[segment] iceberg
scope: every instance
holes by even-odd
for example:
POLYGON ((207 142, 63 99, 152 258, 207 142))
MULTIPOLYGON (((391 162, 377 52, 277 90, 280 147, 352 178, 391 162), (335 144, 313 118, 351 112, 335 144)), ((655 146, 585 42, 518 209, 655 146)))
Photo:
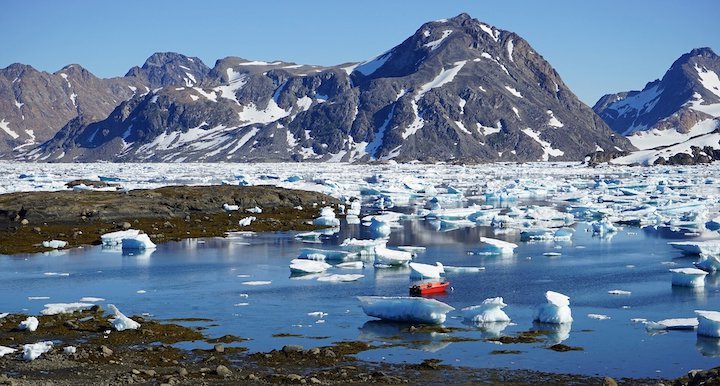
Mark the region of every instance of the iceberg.
POLYGON ((91 303, 78 302, 73 303, 57 303, 45 304, 44 307, 45 307, 41 312, 42 315, 50 315, 67 314, 72 313, 76 311, 88 309, 95 305, 91 303))
POLYGON ((593 231, 593 233, 602 236, 617 232, 617 228, 607 219, 602 219, 604 220, 592 222, 591 224, 593 231))
POLYGON ((30 316, 25 320, 20 323, 17 328, 20 330, 25 330, 33 332, 37 330, 39 323, 38 319, 34 316, 30 316))
POLYGON ((408 263, 412 260, 412 253, 398 250, 388 249, 385 245, 375 246, 375 265, 388 265, 392 266, 397 265, 404 265, 408 263))
POLYGON ((347 209, 346 214, 349 216, 359 216, 361 211, 361 202, 358 200, 354 200, 350 203, 350 207, 351 208, 347 209))
POLYGON ((48 352, 52 350, 53 346, 53 341, 44 341, 32 344, 25 344, 23 347, 23 359, 27 361, 32 361, 38 358, 43 354, 48 352))
POLYGON ((369 226, 372 237, 377 238, 382 238, 387 237, 391 233, 391 229, 389 224, 376 218, 372 218, 369 226))
POLYGON ((412 323, 439 324, 443 323, 446 319, 446 314, 455 308, 436 300, 418 297, 394 297, 372 296, 358 296, 363 311, 369 316, 391 321, 412 323))
POLYGON ((697 334, 703 336, 716 338, 720 338, 720 312, 714 311, 696 310, 695 312, 698 317, 698 325, 697 334))
POLYGON ((702 255, 699 261, 693 263, 696 268, 700 269, 709 273, 714 273, 720 269, 720 257, 713 255, 702 255))
POLYGON ((121 243, 123 250, 134 250, 155 249, 156 245, 151 241, 148 235, 143 233, 133 237, 123 238, 121 243))
POLYGON ((346 262, 340 263, 335 266, 336 268, 347 269, 363 269, 365 264, 361 261, 349 261, 351 262, 346 262))
POLYGON ((0 358, 4 357, 5 355, 14 353, 14 352, 18 350, 8 347, 4 346, 0 346, 0 358))
POLYGON ((135 238, 140 234, 140 230, 131 229, 119 231, 108 233, 101 235, 101 241, 103 246, 114 246, 122 244, 122 239, 127 238, 135 238))
POLYGON ((669 242, 668 244, 677 249, 681 250, 684 254, 693 255, 698 255, 702 254, 709 255, 720 255, 720 240, 709 240, 705 241, 698 241, 694 242, 690 241, 682 242, 669 242))
POLYGON ((672 286, 695 287, 703 287, 705 283, 704 279, 708 272, 695 268, 677 268, 668 270, 672 273, 672 286))
POLYGON ((410 277, 415 279, 436 278, 440 278, 440 275, 444 273, 443 265, 439 262, 436 262, 436 265, 432 265, 420 263, 411 262, 409 265, 411 269, 410 277))
POLYGON ((301 248, 298 258, 300 259, 319 260, 324 260, 342 262, 351 260, 355 260, 359 257, 357 253, 341 250, 329 250, 314 248, 301 248))
POLYGON ((507 322, 511 320, 502 309, 507 306, 503 301, 503 297, 487 298, 479 305, 467 307, 462 309, 464 320, 476 323, 484 323, 507 322))
POLYGON ((514 249, 518 247, 516 244, 497 239, 485 237, 481 237, 480 241, 485 244, 478 252, 481 254, 506 255, 511 255, 514 253, 514 249))
POLYGON ((386 240, 378 239, 364 240, 352 238, 347 238, 339 245, 346 250, 358 253, 362 255, 374 255, 375 251, 374 250, 376 246, 383 245, 386 243, 386 240))
POLYGON ((573 319, 571 315, 571 310, 569 306, 569 297, 560 293, 552 291, 546 291, 545 296, 547 303, 540 305, 536 311, 533 318, 534 320, 542 323, 555 324, 571 323, 573 319))
POLYGON ((313 224, 319 226, 325 226, 336 227, 340 225, 340 221, 336 217, 334 211, 331 207, 323 207, 320 212, 320 216, 313 221, 313 224))
POLYGON ((317 273, 324 272, 332 266, 324 262, 305 259, 293 259, 289 266, 291 273, 298 273, 302 274, 309 273, 317 273))
POLYGON ((58 240, 52 240, 48 241, 43 241, 42 243, 43 247, 48 248, 57 249, 66 247, 68 243, 66 241, 58 240))
POLYGON ((115 305, 109 304, 108 306, 114 314, 114 319, 111 320, 111 322, 116 331, 122 331, 130 329, 134 330, 139 328, 141 325, 137 322, 129 318, 119 311, 115 305))

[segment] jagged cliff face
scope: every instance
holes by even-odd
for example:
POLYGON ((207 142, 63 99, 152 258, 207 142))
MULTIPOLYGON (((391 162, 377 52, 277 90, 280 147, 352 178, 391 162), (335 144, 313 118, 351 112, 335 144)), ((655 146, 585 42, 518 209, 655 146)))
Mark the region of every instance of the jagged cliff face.
POLYGON ((677 59, 662 78, 649 83, 640 91, 632 91, 606 95, 601 98, 592 109, 616 131, 626 136, 640 150, 656 150, 643 158, 643 163, 668 162, 692 163, 694 159, 700 159, 704 162, 714 159, 713 149, 720 149, 720 145, 713 139, 715 131, 720 127, 720 77, 720 58, 709 48, 697 48, 677 59), (700 151, 692 150, 693 146, 700 151), (706 147, 711 148, 703 153, 706 147))
POLYGON ((212 69, 205 69, 197 59, 156 53, 143 67, 131 70, 126 77, 144 82, 149 88, 117 106, 105 119, 98 121, 82 117, 70 122, 51 140, 23 155, 24 159, 75 161, 371 161, 375 160, 480 162, 489 161, 581 160, 586 154, 600 150, 625 150, 632 147, 625 138, 615 133, 569 90, 554 69, 518 35, 494 28, 462 14, 455 18, 427 23, 401 44, 366 62, 328 67, 306 66, 282 62, 259 62, 230 57, 218 61, 212 69))

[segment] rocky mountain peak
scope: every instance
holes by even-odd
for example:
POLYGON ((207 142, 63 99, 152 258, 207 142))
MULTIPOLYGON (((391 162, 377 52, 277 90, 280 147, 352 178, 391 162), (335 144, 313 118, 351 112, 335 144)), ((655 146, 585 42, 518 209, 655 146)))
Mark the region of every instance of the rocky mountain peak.
POLYGON ((198 57, 189 57, 178 53, 170 52, 158 52, 150 56, 145 62, 142 67, 134 67, 129 70, 125 77, 135 77, 147 82, 150 87, 154 88, 173 85, 178 86, 193 86, 200 83, 206 77, 210 70, 198 57))

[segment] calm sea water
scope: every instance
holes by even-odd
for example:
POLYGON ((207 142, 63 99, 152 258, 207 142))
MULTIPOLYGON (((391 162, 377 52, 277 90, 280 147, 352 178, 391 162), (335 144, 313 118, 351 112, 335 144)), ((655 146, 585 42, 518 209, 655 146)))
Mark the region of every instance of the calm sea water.
MULTIPOLYGON (((632 318, 656 320, 674 317, 693 317, 695 309, 720 310, 720 276, 708 276, 705 288, 698 291, 671 287, 669 268, 691 266, 693 260, 668 247, 667 241, 687 239, 682 232, 627 227, 608 240, 592 236, 586 223, 579 223, 572 242, 519 242, 519 233, 494 234, 492 228, 480 227, 438 232, 429 220, 403 221, 404 228, 393 231, 388 245, 412 245, 428 247, 415 261, 433 263, 438 260, 447 265, 485 266, 484 273, 447 273, 454 290, 438 298, 458 309, 482 302, 486 297, 503 296, 508 306, 504 309, 514 322, 490 331, 463 324, 459 311, 451 312, 444 326, 460 328, 448 334, 405 332, 404 326, 376 321, 363 313, 355 297, 359 295, 407 295, 409 283, 409 268, 348 270, 332 268, 330 273, 360 273, 366 276, 355 283, 322 283, 311 277, 290 277, 288 265, 302 247, 326 247, 294 240, 293 233, 252 234, 229 239, 188 240, 163 244, 147 255, 124 255, 120 252, 91 247, 44 255, 0 256, 0 312, 38 313, 46 303, 78 301, 83 296, 103 297, 129 315, 146 313, 157 319, 180 318, 209 318, 213 322, 194 322, 188 324, 207 327, 210 336, 232 334, 252 339, 239 344, 253 351, 264 351, 298 343, 308 347, 326 345, 342 340, 365 340, 377 345, 403 343, 402 347, 383 348, 360 353, 359 358, 395 362, 419 362, 427 358, 441 358, 445 363, 465 366, 520 368, 546 371, 640 377, 676 377, 692 369, 720 366, 720 340, 698 338, 694 332, 677 331, 651 335, 632 318), (570 295, 574 320, 569 331, 551 331, 542 343, 499 345, 477 339, 548 327, 533 326, 532 313, 548 289, 570 295), (500 238, 520 244, 513 257, 501 258, 467 254, 480 245, 480 236, 500 238), (565 345, 583 347, 582 351, 554 352, 545 347, 561 340, 565 345), (491 355, 492 350, 520 350, 519 354, 491 355), (607 291, 617 289, 631 291, 629 296, 610 295, 607 291), (590 318, 587 314, 602 314, 611 318, 604 320, 590 318), (246 285, 253 281, 270 281, 265 285, 246 285), (545 252, 559 252, 561 256, 544 256, 545 252), (50 299, 32 300, 28 297, 46 297, 50 299), (294 336, 272 337, 280 333, 294 336)), ((342 232, 323 242, 327 245, 338 244, 346 237, 367 237, 362 226, 343 224, 342 232)))

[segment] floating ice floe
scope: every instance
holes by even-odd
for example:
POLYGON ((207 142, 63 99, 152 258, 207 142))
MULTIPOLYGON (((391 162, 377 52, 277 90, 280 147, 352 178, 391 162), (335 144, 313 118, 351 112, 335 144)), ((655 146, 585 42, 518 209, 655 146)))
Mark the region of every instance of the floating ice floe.
POLYGON ((629 291, 616 289, 614 290, 610 290, 609 289, 608 294, 613 295, 631 295, 631 291, 629 291))
POLYGON ((25 344, 23 347, 23 359, 27 361, 32 361, 38 358, 43 354, 48 352, 52 350, 53 346, 53 341, 44 341, 32 344, 25 344))
POLYGON ((331 275, 322 276, 317 278, 317 281, 322 282, 348 282, 357 281, 365 276, 361 274, 333 274, 331 275))
POLYGON ((336 268, 347 269, 363 269, 365 264, 361 261, 348 261, 350 262, 345 262, 335 265, 336 268))
POLYGON ((716 271, 720 270, 720 257, 717 255, 701 255, 701 259, 698 261, 693 263, 696 268, 701 269, 707 272, 712 273, 716 272, 716 271))
POLYGON ((112 311, 114 315, 114 319, 111 320, 111 324, 112 324, 116 331, 133 330, 138 329, 141 325, 137 322, 129 318, 119 311, 117 307, 113 304, 109 304, 108 307, 112 311))
POLYGON ((239 206, 225 203, 224 205, 223 203, 223 210, 228 211, 237 211, 239 210, 239 206))
POLYGON ((0 346, 0 358, 8 354, 11 354, 17 351, 18 350, 8 347, 4 346, 0 346))
POLYGON ((38 319, 34 316, 30 316, 20 323, 17 328, 20 330, 25 330, 30 331, 32 332, 37 330, 39 323, 38 319))
POLYGON ((705 284, 705 277, 708 273, 708 272, 695 268, 677 268, 668 270, 672 273, 672 285, 676 286, 693 287, 703 287, 705 284))
POLYGON ((534 315, 534 320, 542 323, 557 324, 570 323, 574 320, 571 315, 571 310, 569 306, 569 297, 560 293, 552 291, 548 291, 544 294, 547 301, 548 302, 539 306, 534 315))
POLYGON ((659 330, 691 330, 696 329, 699 323, 697 318, 669 318, 671 319, 666 319, 655 322, 651 321, 646 321, 645 326, 646 330, 650 331, 659 330))
POLYGON ((250 217, 245 217, 239 220, 238 224, 243 227, 248 226, 254 221, 256 220, 256 217, 254 216, 248 216, 250 217))
POLYGON ((292 273, 318 273, 326 271, 332 266, 322 261, 311 260, 305 259, 293 259, 289 267, 292 273))
POLYGON ((140 230, 130 229, 108 233, 101 235, 101 241, 103 246, 113 246, 120 245, 123 239, 128 238, 136 238, 140 234, 140 230))
POLYGON ((329 250, 314 248, 301 248, 298 258, 301 259, 315 260, 324 261, 324 260, 331 261, 335 261, 342 262, 350 260, 354 260, 359 257, 357 253, 341 250, 329 250))
POLYGON ((460 273, 474 273, 481 272, 485 270, 485 267, 460 266, 450 266, 444 265, 444 268, 445 272, 460 273))
POLYGON ((507 306, 504 302, 502 297, 487 298, 479 305, 467 307, 462 309, 464 320, 476 323, 507 322, 511 320, 502 309, 507 306))
POLYGON ((313 221, 313 224, 319 226, 326 226, 335 227, 340 225, 340 221, 336 217, 333 208, 329 207, 323 207, 320 212, 320 216, 313 221))
POLYGON ((122 248, 124 250, 140 250, 155 249, 156 245, 152 242, 147 234, 142 233, 136 236, 132 237, 123 238, 121 242, 122 248))
POLYGON ((391 233, 391 229, 390 225, 386 222, 373 218, 370 222, 369 226, 372 237, 377 238, 382 238, 386 237, 391 233))
POLYGON ((104 301, 107 299, 96 297, 81 297, 83 298, 79 299, 79 302, 86 302, 95 303, 104 301))
POLYGON ((442 324, 446 319, 446 314, 455 308, 436 300, 418 297, 394 297, 372 296, 359 296, 358 299, 361 303, 361 306, 366 315, 392 321, 413 323, 436 324, 442 324))
POLYGON ((608 316, 603 314, 597 314, 591 313, 587 315, 589 319, 603 320, 607 320, 612 319, 608 316))
POLYGON ((67 314, 82 310, 89 309, 95 305, 91 303, 75 302, 73 303, 57 303, 45 304, 44 307, 45 307, 41 312, 42 315, 50 315, 67 314))
POLYGON ((269 281, 247 281, 240 284, 244 285, 253 286, 258 286, 269 285, 273 282, 269 281))
POLYGON ((668 244, 677 249, 681 250, 683 253, 691 255, 698 255, 702 254, 709 255, 716 255, 720 254, 720 240, 707 240, 705 241, 698 241, 694 242, 690 241, 678 242, 668 242, 668 244))
POLYGON ((43 247, 48 248, 57 249, 66 247, 68 243, 66 241, 58 240, 52 240, 48 241, 43 241, 42 243, 43 247))
POLYGON ((412 253, 403 251, 388 249, 385 245, 375 246, 375 265, 388 265, 392 266, 397 265, 404 265, 408 263, 412 260, 412 253))
POLYGON ((504 255, 502 256, 511 255, 514 253, 514 249, 517 248, 517 244, 512 243, 505 241, 497 239, 485 237, 481 237, 480 241, 485 244, 478 252, 481 254, 485 254, 504 255))
POLYGON ((698 328, 697 333, 698 335, 716 338, 720 338, 720 312, 714 311, 696 310, 695 312, 698 317, 698 328))
POLYGON ((443 266, 440 262, 436 262, 436 265, 432 265, 420 263, 411 262, 409 265, 411 269, 410 277, 418 279, 433 278, 439 278, 441 274, 445 273, 443 266))

